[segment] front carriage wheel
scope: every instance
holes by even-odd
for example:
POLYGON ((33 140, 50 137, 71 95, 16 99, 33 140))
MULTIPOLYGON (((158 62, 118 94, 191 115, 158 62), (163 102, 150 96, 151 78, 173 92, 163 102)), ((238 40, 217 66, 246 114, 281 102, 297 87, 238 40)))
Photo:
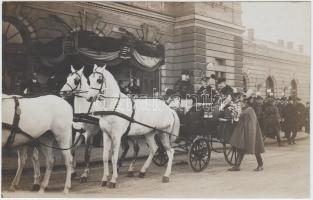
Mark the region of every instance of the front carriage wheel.
POLYGON ((192 169, 196 172, 200 172, 206 168, 209 163, 210 158, 211 154, 211 150, 209 142, 204 138, 200 137, 202 138, 196 138, 193 142, 190 147, 189 154, 189 164, 192 169))
POLYGON ((160 167, 165 165, 166 163, 167 165, 168 160, 168 156, 165 150, 163 149, 165 148, 159 147, 155 154, 153 158, 153 163, 158 166, 160 167))
POLYGON ((228 163, 233 166, 235 165, 237 157, 238 157, 238 153, 236 148, 231 146, 232 145, 226 145, 225 143, 223 144, 224 148, 223 146, 224 150, 224 155, 225 159, 227 162, 228 163))

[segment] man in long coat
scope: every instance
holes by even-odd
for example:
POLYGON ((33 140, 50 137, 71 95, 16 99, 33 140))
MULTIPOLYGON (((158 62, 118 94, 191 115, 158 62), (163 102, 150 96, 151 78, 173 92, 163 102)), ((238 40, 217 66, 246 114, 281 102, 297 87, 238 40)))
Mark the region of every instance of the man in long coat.
POLYGON ((288 144, 295 144, 295 139, 297 134, 298 128, 298 119, 296 107, 295 103, 295 99, 291 97, 289 97, 289 99, 288 103, 284 109, 283 112, 283 118, 285 126, 286 134, 288 142, 288 144), (292 132, 292 137, 291 135, 292 132))
POLYGON ((247 103, 250 99, 246 97, 242 102, 242 111, 237 125, 234 131, 230 140, 230 144, 238 150, 238 156, 236 160, 235 166, 229 169, 229 171, 240 171, 240 165, 243 158, 245 154, 255 154, 258 165, 255 171, 259 171, 263 170, 263 163, 261 153, 265 152, 262 134, 256 115, 252 107, 247 103))
POLYGON ((268 103, 265 109, 264 114, 264 128, 265 134, 273 137, 274 138, 276 137, 278 145, 281 146, 282 146, 281 142, 280 133, 281 128, 280 125, 281 118, 279 112, 279 110, 275 104, 274 106, 274 98, 273 100, 272 98, 268 100, 268 103))

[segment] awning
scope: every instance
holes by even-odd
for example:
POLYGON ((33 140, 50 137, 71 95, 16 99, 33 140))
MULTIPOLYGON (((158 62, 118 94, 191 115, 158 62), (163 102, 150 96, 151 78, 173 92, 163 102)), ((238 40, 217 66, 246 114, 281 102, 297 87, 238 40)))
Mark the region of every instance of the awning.
POLYGON ((57 65, 64 61, 67 56, 72 56, 72 60, 76 58, 84 64, 89 63, 92 67, 94 63, 100 64, 106 64, 109 66, 117 65, 124 61, 125 61, 143 70, 154 70, 164 63, 164 48, 161 44, 138 40, 134 41, 130 39, 131 37, 123 37, 119 39, 108 37, 101 37, 90 31, 82 31, 71 34, 67 37, 57 38, 45 44, 34 44, 32 54, 39 56, 42 63, 47 66, 52 67, 57 65))

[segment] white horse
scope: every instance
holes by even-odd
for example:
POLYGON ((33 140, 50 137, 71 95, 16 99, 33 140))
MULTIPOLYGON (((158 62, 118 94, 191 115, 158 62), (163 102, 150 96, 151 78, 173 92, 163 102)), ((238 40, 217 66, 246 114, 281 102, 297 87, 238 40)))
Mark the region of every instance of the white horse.
POLYGON ((91 99, 93 98, 100 97, 99 104, 93 107, 93 111, 115 111, 126 115, 142 123, 155 127, 158 131, 141 125, 136 123, 130 123, 130 121, 115 115, 107 115, 101 116, 99 123, 101 129, 103 133, 103 143, 104 147, 103 152, 104 174, 102 180, 102 185, 106 185, 109 174, 108 161, 109 153, 112 144, 112 160, 113 172, 112 177, 108 185, 111 188, 115 188, 118 175, 117 168, 118 155, 122 136, 127 133, 129 136, 138 135, 144 135, 149 147, 149 156, 140 171, 139 177, 144 177, 147 169, 150 165, 157 148, 154 137, 158 132, 169 158, 168 164, 163 178, 163 182, 168 182, 171 171, 172 163, 174 154, 174 150, 171 146, 171 141, 175 140, 179 133, 180 122, 176 112, 169 108, 165 103, 165 102, 158 99, 137 99, 133 101, 127 96, 122 93, 117 83, 112 74, 103 67, 98 67, 95 65, 92 73, 89 77, 90 85, 89 93, 88 94, 91 99), (101 101, 101 96, 103 97, 101 101))
MULTIPOLYGON (((86 92, 88 91, 89 87, 87 80, 83 72, 84 68, 83 66, 80 70, 75 70, 71 65, 71 72, 68 76, 66 82, 60 91, 61 95, 67 94, 74 95, 74 113, 88 113, 92 106, 91 102, 87 101, 86 92)), ((81 129, 85 130, 83 135, 85 139, 85 167, 84 171, 81 176, 81 182, 86 182, 88 177, 89 171, 89 166, 91 154, 92 144, 93 137, 100 131, 100 127, 89 123, 77 122, 76 121, 75 126, 76 129, 81 129)), ((134 159, 130 167, 135 163, 138 154, 139 146, 135 138, 131 140, 134 145, 134 159)), ((129 146, 126 138, 124 138, 123 145, 124 146, 123 151, 121 158, 122 161, 125 157, 129 146)), ((75 151, 82 142, 82 140, 80 140, 75 147, 72 152, 74 157, 73 158, 73 165, 75 170, 77 162, 75 158, 75 151)), ((77 141, 79 135, 76 135, 75 141, 77 141)), ((73 176, 75 176, 76 172, 73 172, 73 176)), ((129 176, 133 175, 130 172, 129 176)), ((121 165, 121 161, 119 164, 121 165)))
MULTIPOLYGON (((74 95, 74 113, 87 113, 91 107, 91 103, 86 100, 86 92, 88 91, 89 87, 87 80, 83 73, 84 67, 79 70, 75 70, 71 65, 71 72, 68 76, 65 84, 60 91, 61 95, 65 93, 69 93, 74 95)), ((85 139, 85 168, 83 172, 80 177, 81 182, 86 182, 87 180, 90 169, 89 168, 90 157, 91 153, 93 138, 100 130, 99 125, 94 125, 89 123, 75 122, 73 126, 77 129, 84 129, 85 131, 83 135, 85 139)), ((73 156, 73 166, 75 171, 77 161, 75 158, 75 152, 77 148, 82 142, 82 138, 72 150, 73 156)), ((78 138, 80 134, 76 134, 75 142, 78 138)), ((73 177, 77 173, 73 171, 73 177)))
MULTIPOLYGON (((73 116, 71 107, 64 99, 51 95, 44 96, 33 98, 22 98, 18 99, 21 112, 20 119, 18 126, 21 130, 30 136, 35 139, 40 139, 40 143, 47 145, 47 146, 39 145, 46 158, 46 171, 39 192, 43 192, 47 188, 54 163, 53 149, 51 148, 56 139, 60 149, 67 149, 69 150, 62 150, 62 155, 63 153, 66 169, 66 178, 64 190, 64 193, 68 193, 71 186, 72 156, 69 149, 72 145, 72 128, 73 116), (48 131, 52 131, 52 134, 44 134, 48 131)), ((9 95, 3 95, 2 108, 2 122, 11 125, 13 124, 13 120, 15 113, 15 101, 9 95)), ((20 146, 32 141, 32 139, 23 134, 16 133, 15 138, 11 146, 12 147, 20 146)), ((11 130, 4 127, 2 129, 2 147, 4 147, 8 139, 11 134, 11 130)))

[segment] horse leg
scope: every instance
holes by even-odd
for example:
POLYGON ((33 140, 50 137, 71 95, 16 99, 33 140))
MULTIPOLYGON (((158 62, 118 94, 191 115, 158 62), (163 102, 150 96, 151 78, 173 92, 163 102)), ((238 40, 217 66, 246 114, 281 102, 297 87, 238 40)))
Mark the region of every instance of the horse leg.
POLYGON ((80 178, 80 182, 83 183, 87 182, 87 180, 89 172, 89 165, 91 152, 92 148, 93 138, 94 137, 90 136, 89 137, 88 136, 86 140, 85 155, 85 168, 83 173, 80 178))
POLYGON ((143 166, 140 171, 139 177, 143 178, 144 176, 145 178, 146 171, 147 169, 150 165, 157 149, 158 148, 154 138, 154 134, 152 133, 149 134, 144 136, 149 147, 149 155, 143 166))
POLYGON ((73 170, 71 176, 72 179, 74 179, 77 175, 76 171, 74 170, 76 170, 77 162, 76 152, 77 148, 81 145, 83 141, 83 137, 80 137, 80 140, 79 138, 79 134, 77 134, 76 133, 74 142, 78 140, 79 139, 79 141, 78 141, 76 146, 72 148, 71 152, 72 150, 73 164, 73 170))
POLYGON ((133 167, 137 160, 139 150, 138 137, 134 138, 132 138, 131 141, 133 144, 134 150, 134 154, 133 159, 128 169, 128 177, 132 177, 134 172, 134 167, 133 167))
POLYGON ((27 157, 27 146, 22 146, 17 149, 18 157, 18 166, 16 174, 13 180, 9 190, 11 191, 15 191, 16 187, 19 184, 22 172, 26 163, 27 157))
MULTIPOLYGON (((44 146, 41 146, 41 150, 44 155, 46 159, 46 168, 44 177, 40 188, 39 193, 44 193, 44 192, 48 185, 51 174, 54 164, 55 158, 54 160, 53 150, 52 148, 44 146)), ((52 146, 54 142, 55 141, 51 138, 44 140, 42 140, 40 141, 48 146, 52 146)))
POLYGON ((129 149, 128 138, 130 139, 130 138, 126 136, 122 136, 121 142, 123 151, 121 156, 118 162, 118 166, 121 167, 122 167, 122 162, 124 161, 129 149))
POLYGON ((174 154, 174 149, 171 147, 170 140, 169 136, 163 133, 160 135, 160 139, 164 147, 168 157, 168 161, 166 170, 164 175, 162 179, 162 182, 165 183, 169 182, 169 177, 171 173, 172 165, 174 154))
POLYGON ((110 187, 108 188, 115 188, 116 186, 116 182, 118 175, 118 173, 117 168, 118 168, 117 164, 119 155, 119 151, 120 147, 121 139, 120 137, 113 137, 112 140, 113 145, 112 150, 112 160, 111 158, 113 172, 112 175, 110 182, 108 186, 110 187))
POLYGON ((41 176, 40 170, 39 153, 37 148, 35 147, 34 146, 31 159, 34 167, 34 182, 32 190, 34 191, 38 191, 40 188, 40 174, 41 176))
POLYGON ((109 173, 109 166, 108 162, 109 158, 109 152, 111 148, 111 140, 108 135, 104 130, 103 133, 103 168, 104 172, 103 175, 102 182, 101 186, 106 186, 107 184, 109 173))
POLYGON ((63 131, 59 132, 63 134, 61 135, 66 137, 57 137, 57 140, 60 148, 64 149, 68 149, 66 150, 62 150, 62 153, 63 155, 66 168, 66 179, 64 188, 63 192, 66 194, 68 193, 70 188, 71 188, 71 176, 73 169, 73 158, 71 152, 71 150, 66 148, 70 148, 72 145, 72 141, 71 137, 72 137, 71 133, 71 129, 67 130, 61 130, 63 131))

